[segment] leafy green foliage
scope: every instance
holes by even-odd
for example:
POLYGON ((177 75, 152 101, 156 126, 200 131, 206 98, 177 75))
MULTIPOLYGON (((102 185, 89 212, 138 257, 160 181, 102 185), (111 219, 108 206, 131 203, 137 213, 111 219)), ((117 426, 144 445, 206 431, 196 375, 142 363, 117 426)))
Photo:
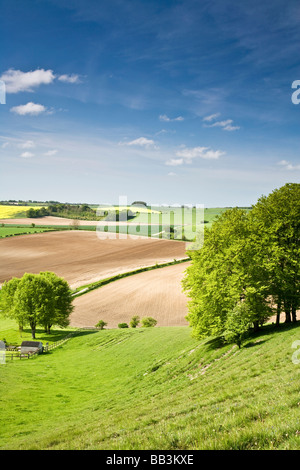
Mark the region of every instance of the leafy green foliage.
POLYGON ((249 328, 251 324, 251 313, 246 303, 245 302, 236 305, 234 309, 228 313, 225 324, 224 337, 227 342, 237 344, 239 348, 240 348, 244 339, 249 331, 249 328))
POLYGON ((27 217, 32 218, 37 218, 51 215, 56 216, 76 219, 89 220, 100 220, 102 217, 97 217, 96 212, 93 208, 86 204, 67 204, 59 203, 57 204, 51 204, 47 207, 37 208, 39 209, 30 208, 27 212, 27 217))
POLYGON ((38 274, 25 273, 21 279, 14 278, 4 283, 0 292, 0 303, 2 316, 13 318, 18 322, 20 330, 26 325, 30 325, 32 333, 32 338, 35 338, 35 332, 37 325, 42 325, 49 334, 50 329, 53 324, 63 327, 69 326, 69 316, 73 309, 72 302, 72 294, 67 282, 63 279, 50 272, 42 272, 38 274))
POLYGON ((142 327, 152 327, 156 326, 157 322, 157 320, 152 317, 144 317, 143 319, 142 317, 141 323, 142 327))
POLYGON ((280 312, 285 311, 287 321, 296 321, 296 311, 300 305, 300 184, 288 184, 259 200, 250 212, 239 208, 228 209, 217 218, 210 229, 205 228, 203 247, 189 253, 192 260, 191 266, 187 268, 182 286, 190 298, 188 320, 193 328, 193 335, 198 338, 222 333, 225 328, 227 317, 241 301, 245 301, 252 313, 251 322, 256 330, 274 313, 274 303, 279 318, 280 312))
POLYGON ((131 328, 136 328, 138 325, 140 321, 140 317, 136 315, 137 316, 133 316, 130 321, 130 323, 129 323, 131 328))
POLYGON ((95 326, 100 329, 103 330, 106 325, 107 327, 107 322, 103 321, 105 320, 100 320, 95 326))
POLYGON ((122 328, 121 329, 125 328, 129 328, 128 324, 124 322, 123 323, 119 323, 118 326, 118 328, 122 328))

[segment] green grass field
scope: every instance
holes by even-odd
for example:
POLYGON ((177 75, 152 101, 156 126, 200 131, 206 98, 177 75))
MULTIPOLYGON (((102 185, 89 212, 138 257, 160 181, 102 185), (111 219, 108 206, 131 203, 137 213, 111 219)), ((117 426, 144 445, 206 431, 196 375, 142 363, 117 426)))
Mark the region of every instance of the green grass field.
POLYGON ((46 231, 51 231, 55 230, 54 228, 50 227, 40 227, 20 226, 3 226, 5 227, 0 226, 0 238, 10 237, 11 236, 28 234, 45 232, 46 231))
MULTIPOLYGON (((92 331, 82 332, 60 347, 46 354, 27 360, 15 360, 0 366, 1 426, 0 449, 157 449, 300 449, 300 412, 299 378, 300 366, 292 362, 293 342, 300 339, 300 330, 297 324, 276 329, 271 325, 265 326, 260 333, 249 338, 242 349, 229 345, 224 346, 215 338, 199 341, 191 339, 189 327, 178 327, 92 331)), ((6 336, 12 334, 10 325, 6 324, 6 336)))

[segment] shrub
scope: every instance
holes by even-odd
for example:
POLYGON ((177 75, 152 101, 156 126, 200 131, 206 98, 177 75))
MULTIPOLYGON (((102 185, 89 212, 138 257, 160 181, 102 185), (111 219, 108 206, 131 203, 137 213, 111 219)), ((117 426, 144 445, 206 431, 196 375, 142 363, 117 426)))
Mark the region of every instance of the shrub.
POLYGON ((102 320, 101 320, 94 326, 101 329, 102 331, 106 325, 107 327, 107 323, 102 320))
POLYGON ((119 323, 118 326, 118 328, 128 328, 129 327, 127 323, 119 323))
POLYGON ((130 327, 132 328, 136 328, 138 325, 140 321, 140 317, 138 316, 133 316, 130 322, 130 327))
POLYGON ((155 318, 149 317, 146 317, 142 318, 141 322, 143 327, 153 327, 157 324, 157 320, 153 319, 155 318))

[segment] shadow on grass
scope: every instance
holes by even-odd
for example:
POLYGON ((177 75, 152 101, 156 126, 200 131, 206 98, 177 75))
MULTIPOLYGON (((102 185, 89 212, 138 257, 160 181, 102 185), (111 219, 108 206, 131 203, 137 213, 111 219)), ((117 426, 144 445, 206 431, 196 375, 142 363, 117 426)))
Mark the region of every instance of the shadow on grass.
POLYGON ((53 343, 57 342, 66 338, 69 334, 73 333, 74 337, 90 335, 98 332, 100 330, 92 330, 94 329, 88 330, 54 330, 47 334, 43 329, 36 329, 35 334, 36 338, 34 339, 31 338, 31 329, 27 328, 24 328, 20 337, 20 340, 23 341, 27 340, 38 341, 53 343))
MULTIPOLYGON (((243 347, 248 348, 259 345, 270 340, 268 339, 259 340, 260 336, 265 336, 272 335, 300 327, 300 321, 295 322, 287 323, 281 323, 278 327, 275 323, 262 325, 258 331, 250 330, 247 336, 244 341, 243 347)), ((210 338, 204 343, 208 349, 218 349, 223 347, 228 344, 222 335, 214 337, 210 338)))

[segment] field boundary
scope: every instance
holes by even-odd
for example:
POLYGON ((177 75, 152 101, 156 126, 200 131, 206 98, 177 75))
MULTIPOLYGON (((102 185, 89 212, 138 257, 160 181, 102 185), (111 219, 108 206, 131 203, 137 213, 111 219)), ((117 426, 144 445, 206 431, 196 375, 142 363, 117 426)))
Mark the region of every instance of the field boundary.
POLYGON ((137 274, 144 272, 162 268, 190 261, 192 259, 189 257, 185 257, 187 258, 174 259, 174 261, 158 264, 147 266, 135 269, 135 270, 122 273, 100 280, 87 285, 82 286, 77 288, 73 291, 72 295, 73 299, 78 297, 94 290, 117 280, 137 274))
MULTIPOLYGON (((66 336, 58 341, 49 345, 44 346, 43 353, 38 352, 38 351, 26 353, 16 352, 15 354, 13 350, 12 351, 5 354, 5 358, 9 360, 8 362, 13 360, 16 359, 28 359, 35 356, 46 353, 58 347, 66 342, 78 333, 80 332, 81 328, 71 332, 66 336)), ((10 351, 9 349, 6 351, 10 351)))

